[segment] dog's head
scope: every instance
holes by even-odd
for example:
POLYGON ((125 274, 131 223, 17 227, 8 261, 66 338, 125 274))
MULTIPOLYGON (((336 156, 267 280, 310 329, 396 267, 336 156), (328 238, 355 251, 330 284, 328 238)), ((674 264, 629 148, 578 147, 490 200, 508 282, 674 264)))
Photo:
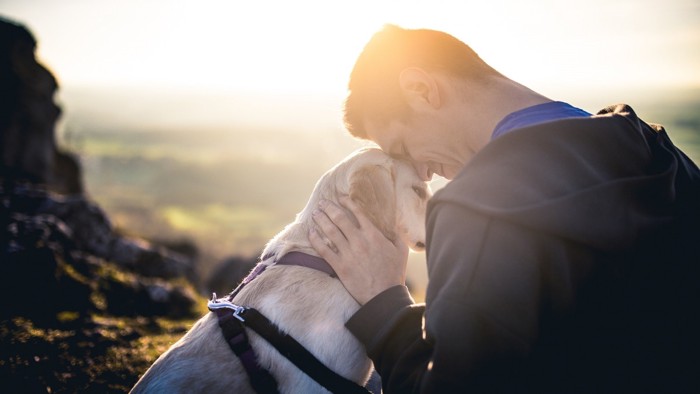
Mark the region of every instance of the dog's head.
POLYGON ((428 200, 432 194, 426 182, 421 180, 411 165, 406 162, 392 158, 378 148, 365 148, 355 152, 330 172, 335 172, 339 194, 346 194, 361 207, 370 220, 390 241, 400 237, 415 251, 423 250, 425 246, 425 217, 428 200))

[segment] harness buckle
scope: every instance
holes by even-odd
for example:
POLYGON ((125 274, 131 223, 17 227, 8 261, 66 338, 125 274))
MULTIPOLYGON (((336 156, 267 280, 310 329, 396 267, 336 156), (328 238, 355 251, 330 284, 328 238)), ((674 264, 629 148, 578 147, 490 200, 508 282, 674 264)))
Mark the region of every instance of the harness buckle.
POLYGON ((213 293, 211 301, 209 300, 207 305, 209 310, 213 312, 213 311, 221 309, 228 309, 233 311, 232 316, 242 322, 246 322, 242 315, 247 309, 246 307, 240 306, 233 303, 229 301, 216 298, 216 293, 213 293))

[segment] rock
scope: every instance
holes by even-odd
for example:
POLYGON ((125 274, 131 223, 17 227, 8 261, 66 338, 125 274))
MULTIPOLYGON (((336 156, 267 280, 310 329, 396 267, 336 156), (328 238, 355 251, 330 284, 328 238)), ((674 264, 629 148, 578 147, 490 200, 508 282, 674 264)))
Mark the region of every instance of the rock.
POLYGON ((179 241, 170 250, 167 242, 153 243, 118 233, 104 211, 84 194, 79 157, 56 148, 54 130, 61 109, 52 100, 58 84, 50 72, 36 61, 34 54, 36 43, 28 29, 0 17, 0 300, 0 343, 4 344, 0 357, 0 392, 126 392, 146 368, 203 313, 204 298, 195 293, 197 251, 193 244, 179 241))
POLYGON ((83 199, 73 198, 69 201, 28 185, 22 185, 9 190, 0 187, 0 198, 7 221, 5 227, 0 229, 4 242, 0 251, 0 297, 17 299, 5 313, 36 318, 65 311, 84 313, 102 311, 118 315, 169 316, 176 317, 191 316, 196 298, 192 285, 170 283, 164 279, 187 277, 183 274, 192 267, 192 263, 183 257, 164 250, 151 248, 144 242, 122 238, 112 232, 107 219, 98 207, 83 199), (94 299, 103 299, 102 305, 94 299))
POLYGON ((184 256, 140 239, 126 237, 116 233, 108 217, 100 207, 81 194, 65 196, 49 192, 40 187, 29 184, 15 184, 7 186, 0 186, 0 193, 8 210, 14 214, 29 216, 50 216, 61 222, 62 228, 76 248, 121 266, 133 272, 149 277, 173 278, 185 277, 192 281, 196 281, 194 261, 184 256), (11 190, 4 190, 9 186, 11 190))
MULTIPOLYGON (((11 205, 4 207, 10 211, 27 215, 51 215, 60 220, 71 232, 70 236, 77 248, 120 265, 144 276, 168 278, 185 277, 196 281, 192 260, 139 240, 126 238, 116 233, 104 212, 84 195, 79 161, 75 155, 57 150, 55 139, 55 124, 60 114, 60 109, 54 102, 53 97, 58 87, 55 77, 35 59, 36 40, 25 27, 0 17, 0 139, 2 143, 0 153, 0 174, 5 202, 11 205)), ((5 215, 5 222, 10 219, 5 215)))
POLYGON ((69 195, 84 194, 84 189, 82 179, 82 170, 78 156, 72 153, 57 150, 54 155, 53 170, 48 185, 48 189, 60 194, 69 195))
POLYGON ((216 265, 208 277, 204 282, 204 289, 205 293, 210 294, 214 292, 220 295, 228 294, 245 278, 259 260, 257 256, 253 257, 233 256, 228 258, 216 265))
POLYGON ((0 141, 2 141, 0 155, 0 177, 11 180, 25 180, 33 183, 48 184, 52 176, 56 151, 54 134, 55 124, 62 110, 54 103, 53 97, 58 85, 55 78, 46 68, 36 61, 34 53, 36 45, 35 39, 26 28, 5 19, 0 19, 0 141))

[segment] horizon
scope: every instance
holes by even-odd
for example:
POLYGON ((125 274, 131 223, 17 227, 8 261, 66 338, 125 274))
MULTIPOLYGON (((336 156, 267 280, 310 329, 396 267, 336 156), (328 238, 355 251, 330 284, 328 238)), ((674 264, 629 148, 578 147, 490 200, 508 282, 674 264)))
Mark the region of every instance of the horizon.
POLYGON ((344 133, 341 110, 350 71, 365 42, 386 22, 409 28, 430 28, 448 32, 472 47, 486 61, 503 74, 552 99, 569 102, 590 112, 621 101, 639 109, 660 98, 669 103, 681 95, 697 97, 700 87, 700 3, 693 0, 639 0, 570 2, 499 0, 489 3, 449 0, 427 7, 420 1, 409 0, 398 6, 386 0, 359 0, 351 5, 335 5, 316 0, 302 0, 294 2, 266 1, 241 4, 218 0, 205 2, 155 0, 147 2, 128 0, 117 3, 101 0, 0 0, 3 8, 1 15, 26 26, 37 39, 37 58, 56 76, 60 86, 57 97, 64 109, 63 125, 74 115, 89 110, 117 126, 153 128, 237 126, 304 132, 323 130, 344 133))

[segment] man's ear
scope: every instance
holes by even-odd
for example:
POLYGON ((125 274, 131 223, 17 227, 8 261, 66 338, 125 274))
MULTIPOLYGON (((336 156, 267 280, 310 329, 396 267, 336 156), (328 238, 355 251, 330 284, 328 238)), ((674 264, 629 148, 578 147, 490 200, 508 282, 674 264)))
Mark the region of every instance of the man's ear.
POLYGON ((434 76, 423 69, 418 67, 408 67, 399 73, 399 84, 405 99, 414 110, 418 110, 423 106, 427 105, 434 109, 440 108, 441 102, 441 97, 438 83, 434 76))
POLYGON ((353 173, 350 178, 350 190, 349 195, 351 199, 361 207, 370 220, 384 235, 387 238, 393 242, 396 238, 396 200, 393 176, 390 170, 382 166, 376 165, 362 167, 353 173))

